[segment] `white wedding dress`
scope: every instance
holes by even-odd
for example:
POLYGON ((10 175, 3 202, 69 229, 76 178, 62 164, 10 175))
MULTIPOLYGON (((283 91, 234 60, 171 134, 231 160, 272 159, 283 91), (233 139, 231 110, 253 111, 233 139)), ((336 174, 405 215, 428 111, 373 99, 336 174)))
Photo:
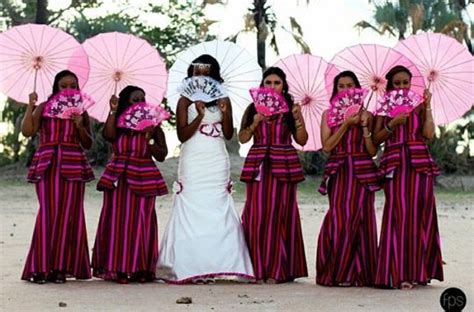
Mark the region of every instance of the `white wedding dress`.
MULTIPOLYGON (((240 220, 235 209, 233 199, 230 193, 231 186, 230 179, 230 164, 222 132, 222 112, 215 106, 206 109, 205 114, 200 126, 192 137, 182 145, 180 156, 178 174, 178 181, 174 187, 175 191, 172 212, 166 229, 161 241, 157 272, 157 278, 174 283, 196 282, 208 279, 228 279, 253 280, 253 270, 240 220)), ((197 115, 195 105, 190 105, 188 111, 188 121, 191 122, 197 115)))

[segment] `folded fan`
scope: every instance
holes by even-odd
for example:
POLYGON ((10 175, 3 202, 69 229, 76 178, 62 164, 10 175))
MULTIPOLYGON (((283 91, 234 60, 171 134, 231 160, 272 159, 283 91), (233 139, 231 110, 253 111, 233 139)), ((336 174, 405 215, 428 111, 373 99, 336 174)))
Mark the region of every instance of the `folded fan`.
POLYGON ((345 120, 355 114, 359 112, 364 103, 365 98, 368 92, 366 89, 358 88, 350 88, 340 92, 331 100, 331 104, 328 112, 327 121, 330 127, 336 126, 340 124, 345 120))
POLYGON ((275 91, 274 89, 265 87, 261 87, 257 88, 251 88, 249 91, 253 100, 255 107, 257 112, 262 114, 265 116, 272 116, 277 114, 289 112, 289 108, 287 103, 285 99, 281 93, 275 91))
POLYGON ((159 105, 151 104, 144 102, 134 104, 126 109, 119 117, 117 123, 117 127, 126 128, 138 131, 140 131, 150 127, 158 126, 164 121, 170 118, 170 113, 165 109, 159 105))
POLYGON ((228 96, 223 87, 221 83, 207 76, 192 76, 194 77, 185 78, 182 83, 178 90, 182 96, 183 96, 194 102, 197 101, 201 101, 207 103, 223 98, 228 96))
POLYGON ((80 114, 84 113, 87 109, 95 103, 88 95, 78 90, 72 89, 66 89, 61 91, 57 94, 48 100, 44 107, 42 115, 46 117, 66 119, 70 119, 73 114, 80 114))
POLYGON ((409 113, 416 107, 423 102, 423 97, 417 93, 409 89, 405 88, 395 89, 388 92, 385 95, 379 102, 379 107, 376 112, 377 115, 384 116, 388 116, 393 118, 402 113, 409 113))

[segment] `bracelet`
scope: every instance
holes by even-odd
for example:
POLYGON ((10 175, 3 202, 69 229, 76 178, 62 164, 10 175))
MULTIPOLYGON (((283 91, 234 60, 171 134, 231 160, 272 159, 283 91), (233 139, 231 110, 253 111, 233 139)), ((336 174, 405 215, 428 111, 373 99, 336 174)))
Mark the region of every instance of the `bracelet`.
POLYGON ((393 129, 392 129, 387 125, 389 124, 385 124, 384 127, 384 128, 389 134, 393 133, 393 129))
POLYGON ((425 108, 426 111, 432 111, 432 109, 430 108, 425 108))
POLYGON ((109 113, 109 115, 115 115, 117 111, 115 110, 111 110, 109 113))
POLYGON ((363 137, 366 138, 371 138, 372 134, 372 132, 369 132, 367 135, 363 134, 363 137))
POLYGON ((254 131, 250 128, 250 126, 245 128, 242 130, 250 134, 251 135, 252 135, 254 131))

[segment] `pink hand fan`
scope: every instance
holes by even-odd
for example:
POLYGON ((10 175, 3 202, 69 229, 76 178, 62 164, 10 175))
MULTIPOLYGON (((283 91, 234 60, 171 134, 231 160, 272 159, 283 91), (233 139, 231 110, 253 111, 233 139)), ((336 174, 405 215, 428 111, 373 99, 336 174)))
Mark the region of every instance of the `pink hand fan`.
POLYGON ((118 118, 117 123, 117 127, 126 128, 138 131, 141 131, 149 127, 159 126, 162 122, 170 118, 170 113, 165 109, 159 105, 150 104, 148 103, 142 102, 129 106, 118 118))
POLYGON ((66 89, 61 91, 57 94, 47 101, 43 110, 43 116, 53 118, 70 119, 74 113, 79 115, 83 113, 91 106, 95 103, 88 95, 78 90, 72 89, 66 89))
POLYGON ((336 126, 342 123, 342 122, 361 110, 364 104, 364 100, 368 92, 366 89, 358 88, 352 88, 341 91, 331 100, 331 105, 328 112, 328 125, 331 127, 336 126))
POLYGON ((283 95, 276 91, 271 88, 263 87, 257 88, 251 88, 249 91, 253 100, 255 107, 257 112, 265 116, 272 116, 278 114, 285 113, 289 112, 289 108, 287 103, 283 95))
POLYGON ((407 88, 401 89, 395 89, 388 92, 384 96, 379 103, 381 105, 375 114, 383 116, 395 117, 400 114, 405 113, 409 113, 421 103, 424 101, 423 97, 417 93, 407 88))

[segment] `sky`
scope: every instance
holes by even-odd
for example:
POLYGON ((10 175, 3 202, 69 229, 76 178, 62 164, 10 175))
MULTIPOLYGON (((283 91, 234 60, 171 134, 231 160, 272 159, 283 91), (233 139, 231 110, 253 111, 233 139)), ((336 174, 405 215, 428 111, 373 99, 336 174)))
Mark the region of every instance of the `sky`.
MULTIPOLYGON (((375 43, 391 47, 395 45, 397 41, 396 37, 386 35, 382 36, 370 29, 360 31, 353 26, 361 20, 372 22, 373 8, 369 0, 311 0, 308 5, 305 0, 268 0, 268 5, 270 5, 278 20, 285 28, 290 29, 290 17, 294 17, 302 27, 304 39, 310 48, 313 55, 321 56, 328 61, 339 51, 349 46, 362 43, 375 43)), ((224 0, 225 4, 208 5, 204 12, 207 18, 219 21, 210 27, 210 32, 220 39, 224 39, 236 33, 244 27, 244 17, 253 1, 249 0, 224 0)), ((276 55, 271 48, 267 46, 267 67, 273 64, 279 59, 301 51, 292 38, 290 34, 280 29, 276 34, 280 55, 276 55)), ((241 33, 237 40, 237 44, 243 47, 256 57, 256 33, 241 33)), ((132 0, 129 9, 132 13, 151 1, 145 0, 132 0)), ((114 12, 125 7, 116 4, 121 1, 110 0, 104 10, 110 12, 114 12)), ((50 0, 49 4, 52 9, 58 9, 67 6, 71 1, 55 0, 50 0)), ((144 16, 143 18, 150 23, 166 23, 166 20, 158 20, 144 16)), ((472 17, 474 16, 474 3, 469 6, 468 14, 472 17)), ((152 1, 158 4, 168 2, 161 0, 152 1)), ((6 130, 0 124, 0 133, 6 130)), ((105 13, 97 10, 96 14, 105 13)))

